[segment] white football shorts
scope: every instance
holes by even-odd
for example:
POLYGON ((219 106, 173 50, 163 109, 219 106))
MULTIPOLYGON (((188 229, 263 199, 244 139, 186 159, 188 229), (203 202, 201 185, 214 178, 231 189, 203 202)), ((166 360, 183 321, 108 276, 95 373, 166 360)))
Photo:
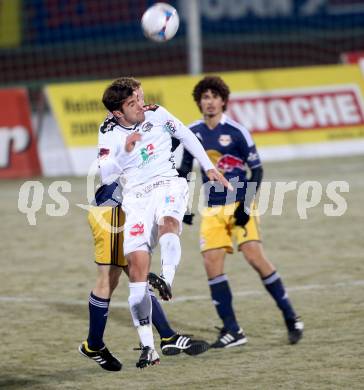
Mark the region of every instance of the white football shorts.
POLYGON ((189 193, 187 181, 183 178, 177 177, 160 177, 136 187, 124 194, 122 206, 126 216, 124 228, 124 255, 137 250, 142 250, 152 252, 157 244, 158 236, 158 225, 163 222, 163 217, 169 216, 174 218, 179 221, 180 229, 179 234, 182 230, 182 221, 187 208, 189 193))

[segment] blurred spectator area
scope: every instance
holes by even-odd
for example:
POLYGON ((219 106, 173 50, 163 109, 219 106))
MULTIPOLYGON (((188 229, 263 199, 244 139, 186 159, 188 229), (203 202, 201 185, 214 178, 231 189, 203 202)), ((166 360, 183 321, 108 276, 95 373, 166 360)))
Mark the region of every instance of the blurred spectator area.
MULTIPOLYGON (((51 82, 93 79, 108 79, 123 75, 145 76, 154 75, 182 74, 188 71, 188 49, 186 37, 186 20, 188 0, 168 1, 177 8, 181 17, 181 27, 176 37, 168 43, 153 43, 145 39, 141 31, 139 21, 144 10, 155 1, 138 0, 0 0, 0 86, 15 85, 26 85, 32 88, 51 82)), ((203 72, 269 68, 338 63, 342 52, 364 50, 364 0, 200 0, 203 64, 203 72)))

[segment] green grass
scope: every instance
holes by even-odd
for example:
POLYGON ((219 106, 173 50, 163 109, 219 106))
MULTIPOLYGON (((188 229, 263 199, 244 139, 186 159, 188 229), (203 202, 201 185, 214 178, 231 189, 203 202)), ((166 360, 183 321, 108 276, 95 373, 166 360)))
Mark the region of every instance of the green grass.
MULTIPOLYGON (((75 203, 86 203, 86 180, 71 178, 72 192, 65 195, 70 202, 70 212, 64 217, 48 217, 44 205, 52 201, 47 197, 37 216, 37 226, 29 226, 25 216, 17 210, 17 197, 22 181, 1 181, 0 186, 1 243, 0 324, 1 333, 0 388, 49 390, 54 389, 222 389, 362 389, 364 352, 364 265, 363 261, 364 233, 363 225, 364 157, 353 157, 265 164, 265 180, 280 181, 294 181, 317 180, 325 187, 331 180, 347 180, 350 185, 350 192, 343 194, 348 204, 348 211, 342 217, 326 217, 323 212, 323 204, 330 201, 326 198, 316 207, 308 210, 308 220, 298 218, 295 193, 287 194, 282 216, 273 216, 268 211, 261 219, 266 254, 277 267, 290 291, 290 296, 306 327, 303 341, 295 346, 289 346, 281 316, 270 297, 266 294, 257 275, 237 253, 227 257, 226 268, 235 295, 234 304, 239 321, 248 335, 249 343, 244 347, 221 351, 210 351, 198 357, 181 356, 163 357, 160 366, 138 371, 134 366, 140 352, 132 351, 138 344, 137 335, 132 326, 129 310, 126 306, 128 291, 126 279, 123 275, 114 298, 104 341, 122 359, 124 366, 120 373, 107 373, 77 353, 78 344, 87 336, 88 324, 87 299, 97 273, 93 262, 93 248, 85 211, 77 207, 75 203)), ((198 247, 198 217, 192 228, 185 226, 182 238, 183 259, 177 274, 174 289, 175 298, 185 297, 184 301, 177 301, 163 305, 174 328, 214 342, 216 335, 213 327, 221 325, 212 304, 198 247)), ((153 270, 159 271, 158 251, 153 260, 153 270)), ((52 182, 48 179, 40 179, 46 187, 52 182)))

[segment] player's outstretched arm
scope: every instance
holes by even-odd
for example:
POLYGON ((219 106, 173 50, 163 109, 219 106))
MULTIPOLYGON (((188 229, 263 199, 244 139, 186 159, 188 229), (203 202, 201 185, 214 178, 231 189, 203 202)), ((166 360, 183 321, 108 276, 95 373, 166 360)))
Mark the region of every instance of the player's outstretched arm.
POLYGON ((218 172, 214 165, 209 158, 206 152, 201 144, 199 140, 191 130, 179 122, 179 125, 174 135, 177 138, 181 141, 183 145, 192 156, 198 160, 201 166, 206 173, 210 181, 216 181, 220 183, 225 187, 232 191, 233 191, 233 187, 225 178, 220 172, 218 172))

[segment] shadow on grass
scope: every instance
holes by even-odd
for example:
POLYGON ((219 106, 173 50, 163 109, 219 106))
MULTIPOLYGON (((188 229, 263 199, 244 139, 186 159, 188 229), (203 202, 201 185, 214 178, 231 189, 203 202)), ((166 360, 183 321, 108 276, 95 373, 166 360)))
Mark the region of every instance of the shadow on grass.
POLYGON ((53 388, 60 388, 60 385, 65 382, 77 382, 80 377, 85 377, 89 378, 94 375, 98 376, 99 372, 91 368, 62 370, 51 374, 39 372, 35 372, 32 374, 22 374, 18 375, 10 372, 14 370, 11 368, 7 369, 5 368, 1 374, 0 379, 0 389, 8 390, 23 389, 41 389, 50 390, 53 388), (3 373, 7 371, 10 373, 3 373))
POLYGON ((21 389, 25 389, 42 383, 42 381, 40 381, 31 377, 25 377, 19 378, 15 377, 10 374, 8 375, 3 373, 1 374, 0 383, 0 389, 9 390, 21 389))

